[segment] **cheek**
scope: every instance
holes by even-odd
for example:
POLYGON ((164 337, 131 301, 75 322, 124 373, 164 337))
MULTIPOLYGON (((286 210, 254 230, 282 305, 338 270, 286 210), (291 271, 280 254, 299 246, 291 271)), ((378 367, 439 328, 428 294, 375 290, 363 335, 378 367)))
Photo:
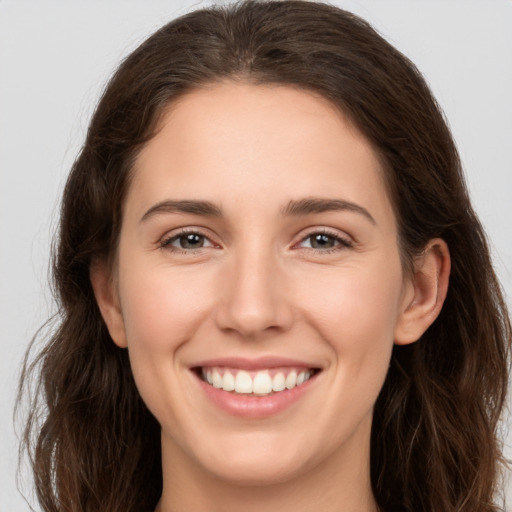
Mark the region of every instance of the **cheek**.
POLYGON ((358 345, 375 344, 384 339, 392 341, 394 327, 398 317, 399 307, 402 291, 402 277, 399 265, 388 266, 382 268, 369 266, 357 268, 343 269, 329 273, 310 281, 314 283, 314 289, 308 288, 308 310, 316 316, 318 326, 335 345, 341 349, 346 345, 349 349, 358 339, 358 345))
POLYGON ((394 331, 399 312, 402 290, 402 275, 400 265, 369 266, 338 272, 323 279, 315 279, 315 290, 310 290, 307 314, 312 324, 330 346, 336 371, 336 380, 338 388, 352 390, 346 395, 356 401, 363 400, 367 407, 372 407, 386 376, 394 342, 394 331))
POLYGON ((188 276, 186 272, 172 272, 164 268, 149 269, 146 267, 137 273, 137 266, 132 266, 131 270, 120 287, 120 294, 124 299, 121 305, 129 347, 134 349, 136 345, 142 345, 151 352, 167 352, 176 350, 179 346, 192 336, 208 307, 208 297, 205 292, 206 286, 198 287, 199 283, 194 282, 193 276, 188 276))
POLYGON ((200 283, 185 271, 177 272, 160 265, 152 267, 146 261, 144 265, 139 265, 127 260, 119 284, 119 293, 122 299, 121 305, 128 344, 128 351, 133 375, 138 389, 145 403, 161 424, 176 424, 176 410, 188 390, 182 388, 182 383, 177 377, 183 369, 180 365, 180 352, 208 317, 208 310, 211 300, 208 286, 198 287, 200 283), (163 387, 173 391, 162 392, 163 387))

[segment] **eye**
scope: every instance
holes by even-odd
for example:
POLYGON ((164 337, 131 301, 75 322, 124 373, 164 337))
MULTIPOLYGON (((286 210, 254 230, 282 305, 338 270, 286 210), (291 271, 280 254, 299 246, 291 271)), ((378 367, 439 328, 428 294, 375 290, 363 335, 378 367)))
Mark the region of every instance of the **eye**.
POLYGON ((162 241, 161 246, 163 248, 180 251, 192 251, 201 249, 205 247, 213 247, 214 244, 204 235, 200 233, 190 231, 192 232, 182 232, 174 235, 162 241))
POLYGON ((352 243, 348 240, 338 235, 327 232, 314 232, 305 237, 299 242, 298 246, 303 248, 324 251, 330 251, 350 247, 352 247, 352 243))

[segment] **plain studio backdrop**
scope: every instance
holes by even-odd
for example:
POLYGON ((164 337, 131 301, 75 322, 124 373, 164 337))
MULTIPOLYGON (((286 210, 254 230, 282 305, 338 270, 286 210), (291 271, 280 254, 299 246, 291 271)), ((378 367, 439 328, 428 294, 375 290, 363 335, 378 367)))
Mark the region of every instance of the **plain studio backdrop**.
MULTIPOLYGON (((101 90, 117 63, 157 28, 174 17, 211 2, 183 0, 104 0, 90 1, 0 0, 0 407, 0 512, 19 512, 30 510, 17 489, 16 476, 18 442, 13 422, 13 409, 19 370, 24 352, 33 334, 54 310, 47 276, 50 243, 57 223, 59 199, 65 178, 85 136, 88 121, 101 90)), ((446 114, 460 151, 473 201, 490 238, 495 264, 512 307, 512 239, 510 227, 512 210, 512 0, 339 0, 331 2, 361 15, 369 21, 392 43, 413 60, 424 74, 446 114)), ((21 472, 22 489, 37 511, 26 469, 21 472)), ((512 437, 509 433, 504 423, 505 453, 512 459, 512 437)), ((509 507, 512 511, 512 477, 506 476, 509 507)))

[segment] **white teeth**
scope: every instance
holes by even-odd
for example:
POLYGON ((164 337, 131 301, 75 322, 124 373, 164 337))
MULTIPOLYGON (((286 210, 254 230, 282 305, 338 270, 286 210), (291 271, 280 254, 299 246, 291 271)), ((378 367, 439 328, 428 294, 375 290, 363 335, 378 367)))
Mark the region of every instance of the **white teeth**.
POLYGON ((279 372, 274 377, 272 383, 272 390, 275 392, 283 391, 286 387, 285 382, 285 378, 283 373, 279 372))
POLYGON ((235 390, 235 379, 231 373, 229 372, 225 372, 223 377, 222 388, 223 390, 227 391, 231 391, 235 390))
POLYGON ((235 379, 235 390, 237 393, 248 394, 253 392, 253 384, 251 376, 247 372, 243 371, 239 371, 235 379))
POLYGON ((297 375, 296 371, 291 371, 286 378, 285 383, 286 389, 290 389, 294 388, 297 384, 297 375))
POLYGON ((213 387, 218 388, 222 388, 222 383, 223 379, 218 370, 214 369, 212 373, 213 385, 213 387))
POLYGON ((250 373, 243 370, 234 371, 229 369, 217 368, 209 368, 202 371, 203 379, 215 388, 230 392, 234 391, 235 393, 246 394, 267 395, 273 392, 275 393, 299 386, 308 380, 311 376, 311 371, 304 370, 299 372, 292 370, 286 375, 286 371, 279 371, 272 377, 269 370, 264 370, 250 373))
POLYGON ((271 392, 273 388, 272 387, 272 378, 266 373, 258 372, 254 378, 253 383, 253 392, 257 394, 267 394, 271 392))

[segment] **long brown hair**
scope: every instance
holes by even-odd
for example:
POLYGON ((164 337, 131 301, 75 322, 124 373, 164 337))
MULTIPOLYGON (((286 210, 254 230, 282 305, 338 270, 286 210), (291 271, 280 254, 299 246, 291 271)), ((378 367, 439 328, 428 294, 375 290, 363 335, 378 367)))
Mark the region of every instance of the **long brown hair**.
POLYGON ((92 262, 113 259, 118 239, 123 204, 135 157, 152 135, 165 108, 182 94, 218 80, 240 80, 255 83, 288 84, 318 93, 344 112, 375 147, 382 160, 399 227, 402 258, 406 267, 434 236, 443 238, 451 248, 452 268, 448 296, 440 316, 416 344, 394 347, 389 373, 375 407, 371 444, 371 479, 375 497, 381 511, 494 512, 501 457, 498 426, 506 394, 511 329, 509 318, 491 262, 485 236, 468 198, 457 150, 438 106, 417 68, 359 17, 326 4, 301 1, 247 2, 227 7, 213 7, 192 12, 164 26, 127 57, 108 84, 91 121, 85 144, 74 164, 64 192, 58 246, 54 258, 53 277, 60 313, 46 345, 34 359, 27 356, 20 386, 21 394, 32 376, 37 376, 38 393, 32 402, 24 439, 34 471, 38 499, 45 512, 117 512, 154 510, 162 489, 159 425, 143 403, 134 384, 126 352, 112 342, 96 304, 89 277, 92 262))

